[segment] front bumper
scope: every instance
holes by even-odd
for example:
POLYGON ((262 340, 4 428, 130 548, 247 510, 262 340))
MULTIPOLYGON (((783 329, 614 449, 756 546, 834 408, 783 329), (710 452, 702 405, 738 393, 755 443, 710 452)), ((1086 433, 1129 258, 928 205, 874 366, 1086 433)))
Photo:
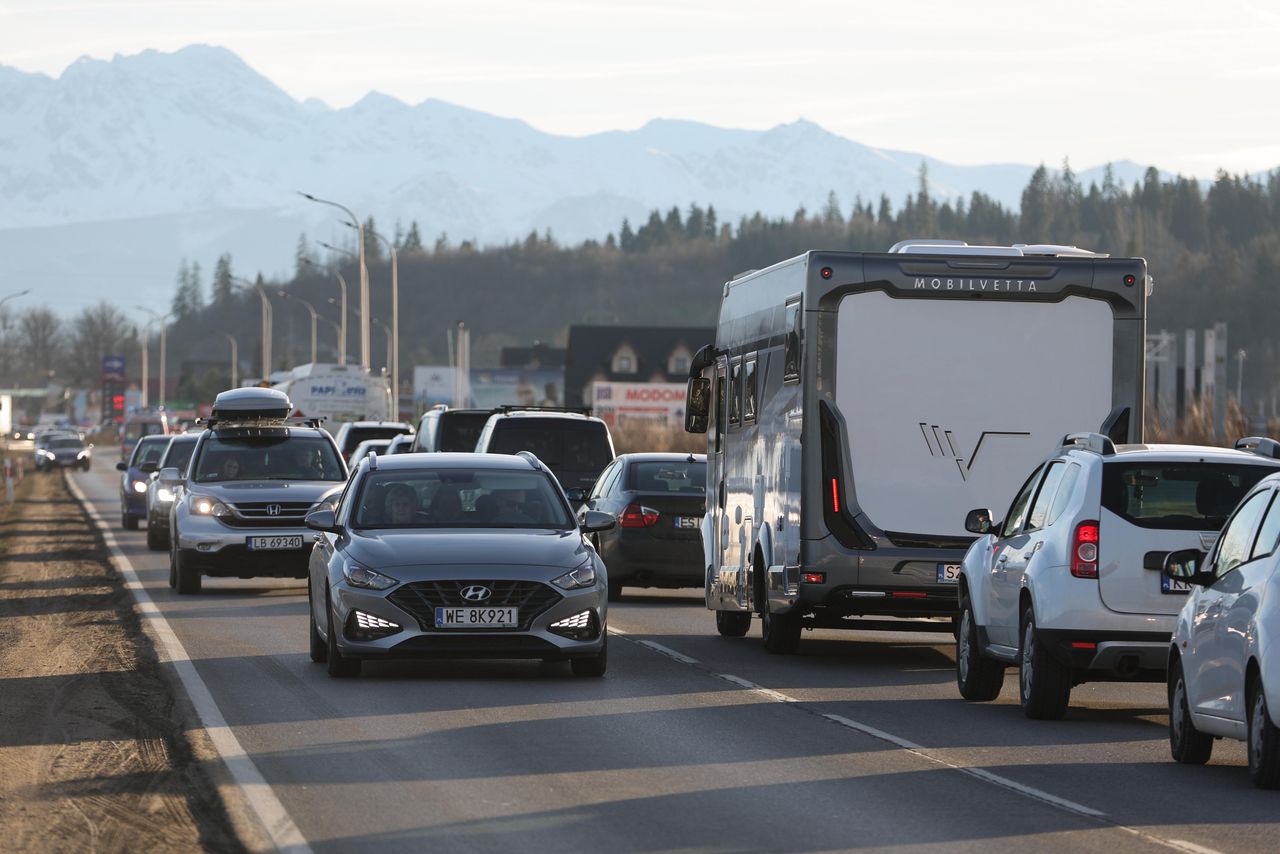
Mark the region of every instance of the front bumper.
POLYGON ((176 549, 180 551, 183 562, 204 575, 220 577, 271 577, 304 578, 316 533, 304 527, 229 527, 214 517, 185 514, 178 522, 176 549), (247 546, 249 537, 279 537, 284 536, 300 537, 300 548, 263 551, 250 550, 247 546))

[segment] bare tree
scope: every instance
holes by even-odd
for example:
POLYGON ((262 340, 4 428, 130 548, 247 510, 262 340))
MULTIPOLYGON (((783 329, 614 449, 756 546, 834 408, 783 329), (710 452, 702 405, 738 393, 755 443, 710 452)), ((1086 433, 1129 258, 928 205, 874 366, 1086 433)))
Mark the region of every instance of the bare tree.
POLYGON ((19 316, 17 326, 17 335, 19 350, 17 358, 19 365, 24 366, 29 375, 46 375, 59 363, 62 346, 62 324, 60 318, 48 307, 41 306, 28 309, 19 316))
POLYGON ((126 316, 108 302, 102 301, 94 306, 83 309, 72 321, 68 345, 65 372, 69 378, 83 384, 95 383, 100 376, 102 360, 105 355, 123 355, 134 350, 136 333, 126 316))

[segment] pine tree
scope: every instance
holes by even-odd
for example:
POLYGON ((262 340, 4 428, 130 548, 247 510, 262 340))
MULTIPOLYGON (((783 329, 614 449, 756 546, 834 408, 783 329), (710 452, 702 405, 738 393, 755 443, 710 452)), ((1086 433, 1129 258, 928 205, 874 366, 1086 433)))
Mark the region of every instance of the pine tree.
POLYGON ((205 308, 205 300, 201 266, 198 261, 194 261, 191 266, 189 279, 187 301, 189 313, 196 314, 205 308))
POLYGON ((363 225, 364 237, 364 246, 367 266, 382 260, 382 245, 375 235, 377 234, 376 224, 373 217, 369 216, 363 225))
POLYGON ((1021 228, 1025 242, 1032 243, 1050 243, 1054 216, 1052 192, 1048 171, 1042 162, 1032 176, 1021 197, 1021 228))
POLYGON ((624 217, 619 235, 619 242, 620 248, 624 251, 632 251, 635 241, 635 236, 628 219, 624 217))
POLYGON ((299 235, 295 250, 295 270, 294 275, 295 279, 305 275, 307 267, 317 262, 310 248, 307 236, 304 232, 299 235))
POLYGON ((221 306, 228 304, 232 300, 233 292, 231 257, 229 253, 224 253, 216 260, 211 287, 211 297, 214 305, 221 306))
POLYGON ((705 218, 705 236, 709 239, 713 241, 717 239, 718 226, 717 225, 717 216, 713 205, 709 205, 705 218))
POLYGON ((840 204, 836 193, 833 188, 829 192, 825 206, 823 210, 823 220, 828 223, 843 223, 844 219, 840 208, 840 204))
POLYGON ((181 319, 187 317, 190 312, 189 296, 190 292, 190 268, 185 258, 181 260, 176 279, 174 296, 171 302, 170 312, 174 318, 181 319))
POLYGON ((415 220, 411 222, 409 230, 405 235, 399 250, 405 254, 422 253, 424 249, 421 236, 417 222, 415 220))

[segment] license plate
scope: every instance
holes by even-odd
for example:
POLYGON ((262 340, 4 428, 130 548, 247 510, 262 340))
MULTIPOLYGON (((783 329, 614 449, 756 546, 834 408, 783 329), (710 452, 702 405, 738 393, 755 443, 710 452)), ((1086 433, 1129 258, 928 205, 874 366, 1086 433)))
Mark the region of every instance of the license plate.
POLYGON ((299 535, 284 535, 280 536, 255 536, 246 538, 246 545, 249 550, 258 551, 300 549, 303 545, 303 537, 299 535))
POLYGON ((466 607, 436 607, 435 612, 435 623, 437 628, 464 627, 513 628, 519 626, 517 607, 496 607, 488 608, 466 607))
POLYGON ((696 529, 700 528, 701 522, 701 517, 679 516, 673 516, 673 526, 678 529, 696 529))
POLYGON ((941 563, 937 565, 937 579, 938 583, 956 583, 961 575, 961 564, 945 564, 941 563))
POLYGON ((1191 592, 1191 585, 1187 582, 1169 578, 1168 576, 1161 574, 1161 592, 1167 594, 1184 594, 1191 592))

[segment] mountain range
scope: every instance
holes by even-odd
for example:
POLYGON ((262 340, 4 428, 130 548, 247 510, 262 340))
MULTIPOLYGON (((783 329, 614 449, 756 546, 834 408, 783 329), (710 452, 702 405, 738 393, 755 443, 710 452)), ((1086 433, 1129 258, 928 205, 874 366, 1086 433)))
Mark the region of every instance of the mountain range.
MULTIPOLYGON (((624 217, 638 225, 655 209, 714 204, 722 223, 759 211, 768 216, 790 215, 800 206, 818 210, 834 190, 847 210, 856 197, 875 201, 885 193, 896 207, 917 188, 923 162, 935 197, 958 197, 979 190, 1014 208, 1034 166, 1017 164, 959 166, 916 153, 872 148, 801 120, 762 131, 721 128, 689 121, 655 119, 638 129, 572 137, 545 133, 518 119, 503 118, 432 99, 411 105, 374 91, 350 107, 334 109, 317 100, 297 101, 226 49, 195 44, 172 53, 148 51, 105 61, 81 57, 56 79, 0 65, 0 292, 24 284, 59 311, 71 311, 104 296, 162 305, 169 298, 180 258, 197 260, 208 270, 219 253, 229 250, 239 273, 288 274, 300 232, 331 242, 350 240, 330 209, 304 201, 296 190, 343 202, 363 217, 372 215, 384 231, 416 220, 428 244, 440 233, 488 244, 516 240, 537 229, 569 244, 617 230, 624 217)), ((1113 164, 1117 180, 1133 182, 1146 167, 1128 161, 1113 164)), ((1080 171, 1082 181, 1101 180, 1101 166, 1080 171)))

